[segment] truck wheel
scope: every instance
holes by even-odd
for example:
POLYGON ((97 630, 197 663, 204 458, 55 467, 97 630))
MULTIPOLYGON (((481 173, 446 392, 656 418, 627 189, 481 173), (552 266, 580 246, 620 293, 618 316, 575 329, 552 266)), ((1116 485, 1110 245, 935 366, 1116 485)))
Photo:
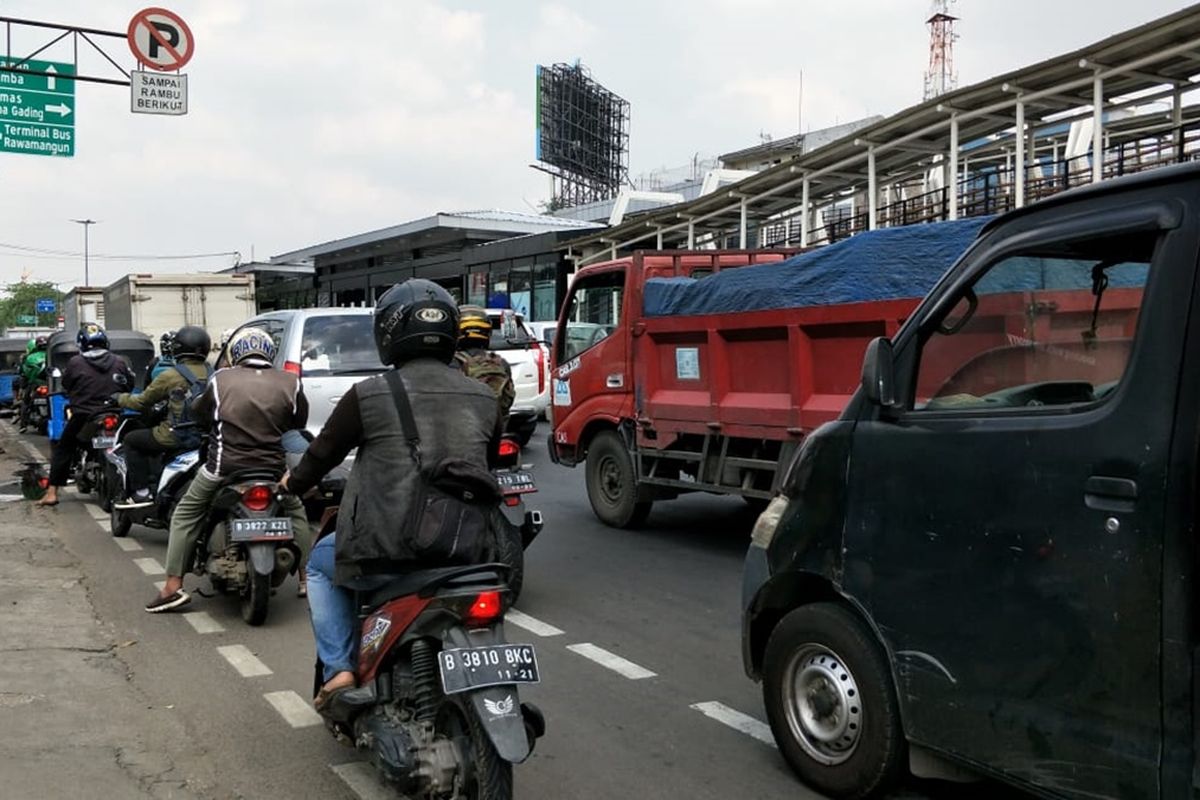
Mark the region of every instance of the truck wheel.
POLYGON ((632 459, 620 436, 615 431, 602 431, 595 436, 589 446, 586 461, 586 480, 589 499, 596 516, 607 525, 618 528, 627 528, 639 526, 645 521, 651 509, 651 501, 637 501, 638 491, 632 459))
POLYGON ((766 712, 775 740, 790 766, 805 783, 829 796, 851 799, 881 797, 902 777, 907 747, 887 660, 870 632, 854 614, 834 603, 817 603, 796 609, 783 618, 771 635, 765 652, 763 691, 766 712))

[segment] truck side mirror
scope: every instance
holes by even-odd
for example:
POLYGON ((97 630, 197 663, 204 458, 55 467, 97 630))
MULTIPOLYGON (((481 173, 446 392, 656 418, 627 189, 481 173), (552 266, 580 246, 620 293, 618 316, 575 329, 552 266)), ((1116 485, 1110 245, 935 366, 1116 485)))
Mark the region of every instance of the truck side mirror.
POLYGON ((878 337, 870 342, 865 354, 862 372, 862 385, 865 395, 872 403, 887 408, 892 407, 896 404, 895 391, 893 352, 891 341, 884 337, 878 337))

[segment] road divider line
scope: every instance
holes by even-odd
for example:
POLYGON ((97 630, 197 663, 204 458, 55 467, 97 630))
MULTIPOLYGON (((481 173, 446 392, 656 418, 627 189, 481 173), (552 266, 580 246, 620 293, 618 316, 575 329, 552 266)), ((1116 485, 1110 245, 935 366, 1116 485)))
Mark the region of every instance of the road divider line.
POLYGON ((323 720, 310 704, 294 691, 288 690, 267 693, 262 696, 269 702, 291 727, 296 728, 310 727, 324 724, 323 720))
POLYGON ((133 563, 139 567, 146 575, 161 575, 165 574, 165 568, 155 558, 142 558, 134 559, 133 563))
POLYGON ((110 521, 110 514, 97 507, 90 504, 85 505, 85 507, 90 516, 97 521, 107 523, 110 521))
POLYGON ((712 701, 693 704, 689 707, 699 711, 706 716, 772 747, 777 747, 769 726, 755 718, 731 708, 719 702, 712 701))
POLYGON ((568 650, 595 662, 631 680, 637 680, 655 677, 656 673, 590 643, 582 643, 567 646, 568 650))
POLYGON ((155 588, 161 592, 165 587, 167 581, 155 581, 154 584, 155 588))
POLYGON ((395 791, 379 780, 376 769, 366 762, 350 762, 337 765, 330 765, 330 769, 335 773, 360 800, 394 800, 397 796, 395 791))
POLYGON ((207 634, 224 632, 225 628, 218 622, 210 616, 207 612, 199 611, 185 613, 181 616, 200 634, 207 634))
POLYGON ((142 545, 136 540, 125 538, 118 538, 114 537, 113 540, 117 547, 126 552, 134 552, 143 550, 142 545))
POLYGON ((561 635, 565 632, 558 628, 538 620, 515 609, 510 609, 505 614, 505 620, 538 636, 548 637, 561 635))
POLYGON ((271 670, 244 645, 229 645, 216 648, 217 652, 243 677, 249 678, 274 674, 271 670))

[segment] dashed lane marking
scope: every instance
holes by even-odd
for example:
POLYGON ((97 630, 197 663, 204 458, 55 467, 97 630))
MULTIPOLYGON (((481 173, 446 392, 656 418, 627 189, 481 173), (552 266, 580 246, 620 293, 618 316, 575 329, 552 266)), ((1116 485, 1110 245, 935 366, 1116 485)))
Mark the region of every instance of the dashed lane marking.
POLYGON ((655 677, 656 673, 590 643, 579 643, 581 644, 568 645, 567 649, 593 661, 631 680, 637 680, 655 677))
POLYGON ((126 552, 131 552, 140 551, 143 549, 141 544, 137 540, 125 538, 115 538, 114 536, 113 540, 116 545, 122 550, 126 552))
POLYGON ((189 612, 182 614, 183 618, 200 634, 221 633, 226 629, 206 612, 199 611, 197 612, 189 612))
POLYGON ((310 704, 294 691, 288 690, 267 693, 262 696, 269 702, 291 727, 295 728, 310 727, 324 724, 323 720, 310 704))
POLYGON ((769 726, 755 718, 742 713, 719 702, 692 703, 691 708, 699 711, 706 716, 753 738, 773 747, 777 747, 769 726))
POLYGON ((350 762, 345 764, 331 765, 331 769, 360 800, 395 800, 396 793, 380 780, 376 771, 368 762, 350 762))
POLYGON ((511 609, 505 613, 505 620, 538 636, 547 637, 562 635, 564 631, 514 609, 511 609))
POLYGON ((84 506, 90 516, 97 521, 106 523, 110 521, 110 514, 95 506, 88 504, 84 506))
POLYGON ((165 569, 155 558, 142 558, 134 559, 133 563, 139 567, 146 575, 161 575, 165 574, 165 569))
POLYGON ((229 645, 216 648, 218 652, 242 677, 248 678, 274 674, 271 670, 244 645, 229 645))
POLYGON ((157 590, 161 592, 165 587, 167 581, 157 581, 153 583, 157 590))

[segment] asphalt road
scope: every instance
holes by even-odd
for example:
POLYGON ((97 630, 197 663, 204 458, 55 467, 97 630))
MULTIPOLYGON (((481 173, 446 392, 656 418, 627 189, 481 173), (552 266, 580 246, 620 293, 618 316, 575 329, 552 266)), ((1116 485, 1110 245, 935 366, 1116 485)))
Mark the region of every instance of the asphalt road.
MULTIPOLYGON (((526 452, 542 488, 529 505, 543 509, 547 526, 527 553, 525 591, 507 627, 509 639, 536 645, 543 683, 522 690, 522 699, 537 703, 547 715, 548 731, 530 760, 516 769, 517 797, 599 799, 817 798, 795 779, 770 741, 758 686, 746 679, 741 667, 738 610, 742 559, 754 517, 739 499, 701 496, 659 504, 643 531, 614 531, 598 523, 587 504, 582 472, 550 465, 541 434, 526 452)), ((313 650, 305 600, 295 597, 295 581, 286 582, 273 599, 267 625, 253 629, 242 623, 234 598, 196 598, 185 613, 149 616, 142 609, 163 577, 167 533, 136 526, 126 540, 111 538, 104 514, 68 489, 56 513, 60 536, 87 565, 92 600, 100 616, 132 642, 123 652, 134 680, 153 706, 178 717, 214 764, 229 798, 370 798, 391 796, 373 786, 358 754, 332 740, 306 704, 311 695, 313 650)), ((933 784, 907 789, 897 797, 961 798, 964 788, 933 784)), ((1004 790, 973 788, 970 796, 1009 797, 1004 790)), ((207 582, 189 575, 186 586, 207 589, 207 582)), ((28 439, 45 453, 47 443, 28 439)))

